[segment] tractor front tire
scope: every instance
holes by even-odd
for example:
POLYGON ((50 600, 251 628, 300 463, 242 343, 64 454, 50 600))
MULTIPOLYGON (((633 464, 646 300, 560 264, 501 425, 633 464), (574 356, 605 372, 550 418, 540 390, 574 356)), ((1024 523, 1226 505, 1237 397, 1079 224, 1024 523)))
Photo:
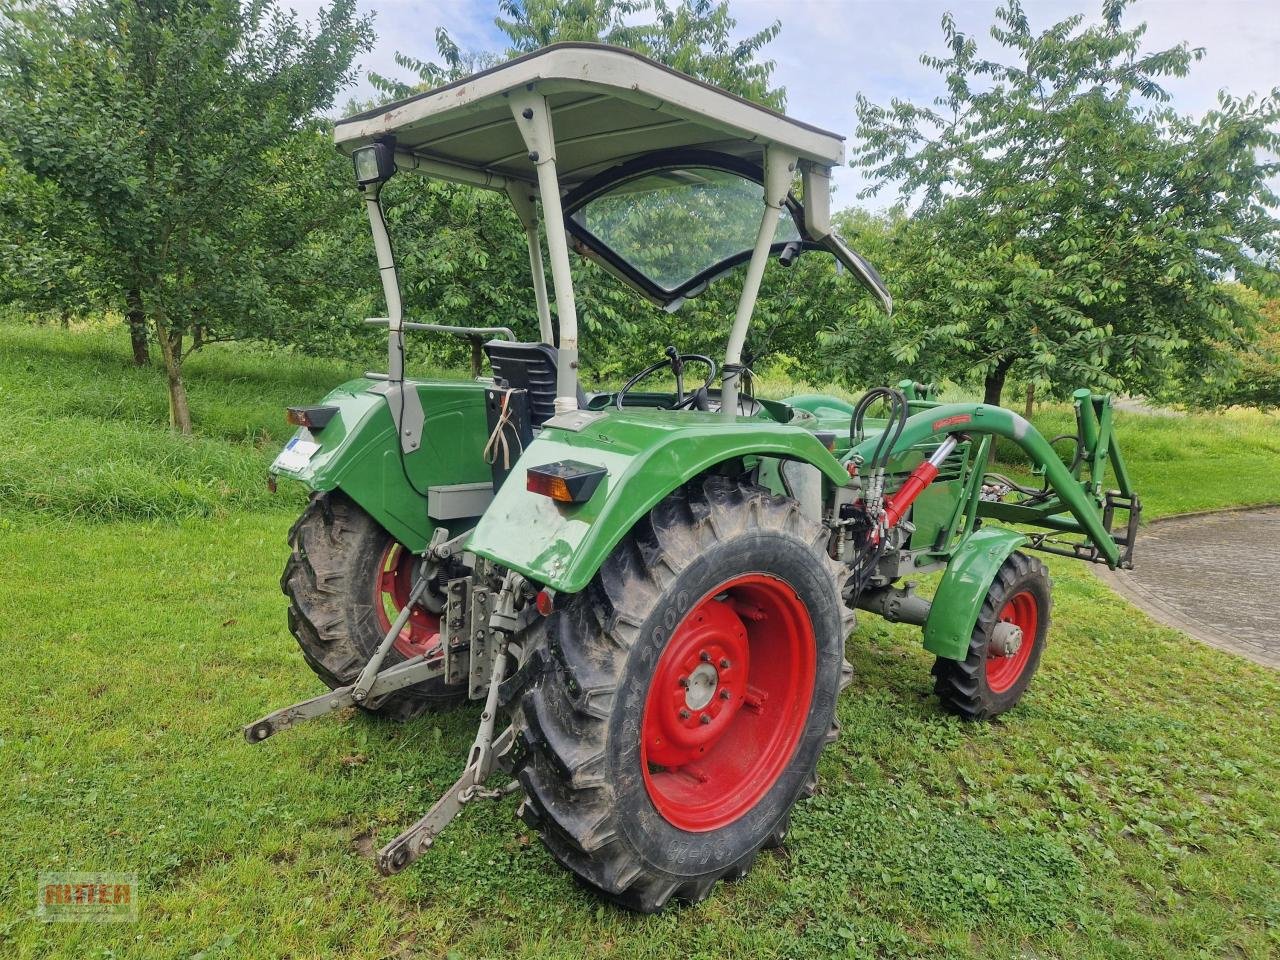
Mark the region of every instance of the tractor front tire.
MULTIPOLYGON (((414 574, 414 557, 365 511, 339 492, 314 497, 288 533, 291 552, 280 581, 282 590, 289 600, 288 623, 308 665, 332 689, 353 683, 389 629, 399 604, 406 602, 414 574)), ((359 709, 402 722, 427 711, 449 708, 466 700, 465 684, 448 685, 436 677, 363 705, 359 709)), ((424 608, 415 608, 405 629, 384 658, 384 669, 439 644, 439 617, 424 608)))
POLYGON ((935 691, 945 708, 967 720, 988 720, 1012 708, 1024 694, 1038 666, 1047 639, 1051 608, 1051 583, 1045 564, 1020 552, 1013 552, 1002 564, 987 593, 972 634, 966 660, 960 661, 939 657, 934 663, 935 691), (1001 645, 1011 633, 1010 625, 1016 627, 1020 640, 1011 652, 1001 645))
POLYGON ((762 848, 782 843, 794 803, 814 790, 819 752, 836 735, 835 700, 849 674, 842 651, 853 619, 841 602, 838 566, 826 556, 827 530, 803 516, 797 502, 725 477, 713 476, 687 485, 666 498, 622 540, 587 588, 560 598, 530 656, 532 669, 512 713, 515 731, 514 767, 526 795, 519 814, 540 836, 553 857, 591 889, 628 909, 653 913, 673 899, 696 903, 707 896, 719 879, 742 876, 762 848))

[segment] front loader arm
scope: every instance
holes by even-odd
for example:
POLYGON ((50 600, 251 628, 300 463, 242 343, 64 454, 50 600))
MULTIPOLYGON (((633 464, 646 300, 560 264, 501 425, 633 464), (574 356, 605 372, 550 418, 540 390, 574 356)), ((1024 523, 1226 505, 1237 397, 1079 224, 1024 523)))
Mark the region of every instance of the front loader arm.
MULTIPOLYGON (((1002 436, 1020 445, 1035 466, 1042 470, 1053 495, 1032 506, 984 502, 978 506, 981 515, 1013 522, 1043 526, 1057 531, 1083 533, 1113 570, 1121 563, 1121 549, 1103 521, 1101 491, 1102 467, 1115 443, 1110 431, 1110 410, 1108 398, 1101 398, 1107 430, 1096 430, 1091 437, 1087 426, 1081 430, 1088 449, 1084 455, 1094 472, 1086 482, 1073 474, 1039 431, 1019 414, 1001 407, 963 403, 940 405, 917 413, 908 418, 893 452, 900 453, 934 438, 952 434, 1002 436)), ((875 435, 853 447, 845 459, 870 457, 879 439, 875 435)), ((1111 461, 1120 465, 1117 471, 1126 487, 1129 482, 1117 449, 1111 461)), ((1092 397, 1088 405, 1088 415, 1097 415, 1092 397)))

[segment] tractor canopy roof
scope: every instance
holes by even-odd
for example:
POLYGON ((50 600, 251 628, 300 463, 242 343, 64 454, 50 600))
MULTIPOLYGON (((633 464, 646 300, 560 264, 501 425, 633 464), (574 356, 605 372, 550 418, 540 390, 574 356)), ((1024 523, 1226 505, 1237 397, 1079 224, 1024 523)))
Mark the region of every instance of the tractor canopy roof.
POLYGON ((781 216, 769 252, 788 261, 803 249, 822 248, 833 254, 889 310, 893 301, 877 272, 834 233, 829 216, 831 167, 844 162, 844 138, 687 76, 629 50, 595 43, 559 43, 415 96, 351 116, 336 124, 335 141, 344 154, 376 142, 393 144, 396 168, 527 197, 540 192, 539 167, 552 157, 565 223, 577 252, 590 257, 656 304, 673 310, 718 277, 751 258, 770 160, 783 179, 781 216), (532 150, 518 112, 528 124, 534 111, 520 106, 532 96, 547 109, 549 151, 532 150), (792 176, 803 177, 803 206, 788 192, 792 176))
POLYGON ((680 73, 629 50, 595 43, 558 43, 427 92, 346 118, 337 124, 334 137, 343 153, 382 138, 393 137, 397 149, 426 162, 425 173, 503 189, 507 180, 537 183, 535 165, 510 110, 509 94, 534 86, 546 96, 554 127, 558 176, 562 190, 569 190, 610 166, 657 151, 696 147, 762 163, 764 148, 772 143, 795 154, 799 161, 827 168, 844 162, 843 137, 798 121, 680 73))

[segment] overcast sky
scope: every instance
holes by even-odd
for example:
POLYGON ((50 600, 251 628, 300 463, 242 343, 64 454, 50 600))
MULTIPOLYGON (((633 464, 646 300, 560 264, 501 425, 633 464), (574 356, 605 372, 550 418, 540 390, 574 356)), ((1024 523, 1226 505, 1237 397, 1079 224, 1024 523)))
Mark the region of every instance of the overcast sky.
MULTIPOLYGON (((935 73, 918 63, 921 52, 944 53, 939 22, 944 10, 954 12, 960 29, 994 46, 987 33, 998 0, 730 0, 739 37, 780 19, 783 30, 765 52, 776 61, 775 81, 786 87, 788 115, 852 137, 855 124, 854 99, 859 91, 880 104, 895 96, 926 101, 941 91, 935 73)), ((1143 0, 1132 5, 1125 19, 1129 25, 1146 20, 1148 49, 1164 48, 1185 40, 1207 52, 1187 77, 1166 83, 1180 111, 1199 114, 1215 105, 1217 91, 1224 88, 1235 94, 1264 93, 1280 84, 1280 0, 1143 0)), ((493 23, 496 5, 492 0, 360 0, 360 8, 374 14, 378 43, 361 65, 387 75, 403 77, 392 58, 397 51, 423 59, 435 59, 434 33, 442 24, 463 49, 499 50, 506 44, 493 23)), ((1077 11, 1096 19, 1102 0, 1025 0, 1024 6, 1036 31, 1077 11)), ((855 170, 837 172, 837 206, 852 204, 863 181, 855 170)), ((306 16, 318 6, 318 0, 284 0, 306 16)), ((366 99, 375 95, 364 79, 349 95, 366 99)))

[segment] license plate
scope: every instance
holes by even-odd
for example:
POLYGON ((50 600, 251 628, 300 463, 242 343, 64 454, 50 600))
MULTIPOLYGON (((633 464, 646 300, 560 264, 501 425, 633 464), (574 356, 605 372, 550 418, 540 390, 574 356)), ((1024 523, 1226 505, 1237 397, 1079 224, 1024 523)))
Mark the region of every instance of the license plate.
POLYGON ((321 446, 315 442, 295 437, 291 438, 272 464, 273 468, 288 472, 297 472, 303 470, 321 446))

